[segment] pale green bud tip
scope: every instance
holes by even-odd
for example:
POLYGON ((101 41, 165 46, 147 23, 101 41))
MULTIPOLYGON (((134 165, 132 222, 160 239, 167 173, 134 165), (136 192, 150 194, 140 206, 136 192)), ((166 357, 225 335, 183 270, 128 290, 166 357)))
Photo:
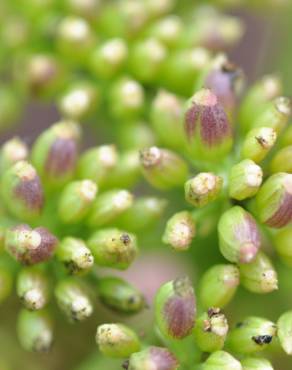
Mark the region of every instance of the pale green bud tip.
POLYGON ((248 358, 244 358, 241 362, 242 366, 242 370, 274 370, 274 369, 271 363, 267 359, 254 357, 246 357, 248 358))
POLYGON ((205 362, 202 367, 202 370, 220 370, 224 369, 233 370, 242 370, 242 366, 238 360, 228 353, 224 351, 217 351, 213 353, 212 353, 205 362))
POLYGON ((275 106, 278 111, 284 116, 288 116, 287 117, 291 116, 291 100, 290 98, 281 96, 275 99, 275 106))
POLYGON ((156 370, 161 369, 174 370, 178 370, 179 364, 175 357, 168 349, 159 347, 152 346, 147 348, 143 351, 132 354, 129 360, 124 363, 123 367, 127 370, 156 370))
POLYGON ((164 243, 169 244, 177 251, 183 251, 188 249, 195 235, 196 230, 195 223, 190 212, 184 211, 177 213, 168 220, 164 234, 162 239, 164 243))
POLYGON ((261 221, 267 225, 273 228, 279 228, 283 227, 287 225, 291 222, 292 218, 292 174, 286 173, 278 173, 268 178, 259 191, 256 197, 257 209, 258 215, 261 221))
POLYGON ((212 173, 200 173, 193 178, 187 181, 185 185, 185 197, 188 202, 197 207, 201 207, 206 205, 218 197, 222 188, 223 183, 223 179, 219 176, 212 173))
POLYGON ((136 334, 130 329, 124 325, 120 324, 103 324, 98 327, 96 335, 96 341, 98 345, 101 352, 105 355, 110 357, 119 358, 125 358, 129 357, 132 353, 140 351, 140 343, 138 338, 136 334))
POLYGON ((229 193, 230 197, 238 200, 242 200, 254 196, 257 192, 262 182, 263 176, 263 172, 260 166, 259 166, 249 159, 246 159, 237 164, 233 166, 230 172, 229 185, 229 193))
POLYGON ((259 83, 259 86, 262 93, 265 98, 266 101, 271 100, 275 98, 281 94, 282 89, 282 85, 281 81, 278 76, 272 75, 265 75, 259 83))
POLYGON ((1 168, 2 171, 6 169, 10 166, 19 161, 26 160, 28 156, 29 152, 29 150, 27 146, 20 138, 16 137, 6 142, 2 145, 1 152, 0 164, 1 168))
POLYGON ((220 251, 225 258, 232 262, 249 263, 254 259, 261 245, 261 239, 257 224, 253 217, 249 213, 239 206, 235 206, 226 211, 220 218, 218 226, 220 251))
POLYGON ((65 41, 72 43, 72 45, 79 45, 87 41, 91 38, 91 32, 90 27, 88 23, 85 19, 79 17, 73 16, 63 18, 59 24, 57 31, 60 38, 65 41))
POLYGON ((156 321, 158 326, 162 333, 170 337, 180 339, 189 336, 195 324, 196 310, 196 301, 194 291, 190 281, 187 277, 183 278, 179 278, 163 285, 159 290, 156 296, 155 305, 156 321))
POLYGON ((243 144, 242 150, 242 154, 243 158, 247 158, 252 160, 256 163, 262 161, 274 145, 276 141, 277 137, 277 133, 273 128, 269 127, 261 127, 253 129, 248 133, 246 138, 243 144))
POLYGON ((280 316, 277 323, 278 330, 277 334, 280 341, 280 343, 283 349, 288 355, 292 355, 292 311, 288 311, 280 316))

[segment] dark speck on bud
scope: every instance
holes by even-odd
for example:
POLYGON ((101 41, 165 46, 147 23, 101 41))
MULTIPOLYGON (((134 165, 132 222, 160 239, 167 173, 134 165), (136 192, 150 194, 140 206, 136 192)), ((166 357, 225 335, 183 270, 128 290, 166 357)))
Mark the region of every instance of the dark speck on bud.
POLYGON ((147 348, 140 352, 137 352, 131 355, 129 361, 124 364, 124 368, 128 370, 177 370, 179 365, 177 360, 171 352, 165 348, 152 346, 147 348))

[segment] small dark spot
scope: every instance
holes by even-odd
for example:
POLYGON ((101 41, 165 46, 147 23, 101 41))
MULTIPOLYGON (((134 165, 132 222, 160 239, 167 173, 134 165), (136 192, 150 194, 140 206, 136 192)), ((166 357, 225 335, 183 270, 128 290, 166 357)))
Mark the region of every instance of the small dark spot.
POLYGON ((216 308, 212 307, 213 308, 209 308, 207 314, 208 312, 208 317, 211 318, 214 316, 218 315, 220 312, 220 308, 216 308))
POLYGON ((122 368, 126 370, 129 368, 129 360, 127 360, 125 361, 124 362, 122 365, 122 368))
POLYGON ((244 323, 242 322, 240 322, 235 325, 236 328, 240 328, 244 326, 244 323))
POLYGON ((273 338, 271 335, 261 335, 257 336, 253 336, 252 339, 256 344, 261 345, 267 344, 271 343, 271 342, 273 338))
POLYGON ((124 245, 128 245, 129 244, 131 240, 128 234, 122 234, 120 238, 120 239, 124 245))
POLYGON ((266 140, 262 137, 260 136, 259 136, 255 137, 255 138, 260 145, 264 148, 266 148, 267 144, 266 140))

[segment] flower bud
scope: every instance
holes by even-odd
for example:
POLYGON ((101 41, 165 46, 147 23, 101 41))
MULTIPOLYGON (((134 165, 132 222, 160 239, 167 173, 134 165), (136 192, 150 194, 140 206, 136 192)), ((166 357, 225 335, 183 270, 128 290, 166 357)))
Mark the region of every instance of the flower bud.
POLYGON ((0 173, 2 174, 10 167, 16 163, 20 161, 26 161, 29 154, 29 150, 25 142, 20 139, 21 138, 15 137, 11 139, 7 141, 2 145, 0 153, 0 173))
POLYGON ((79 181, 74 181, 69 183, 63 190, 59 199, 58 208, 58 214, 61 221, 65 223, 72 224, 82 221, 87 214, 91 207, 95 199, 97 191, 97 186, 93 181, 89 180, 83 180, 79 181))
POLYGON ((182 38, 184 29, 183 20, 179 16, 175 15, 169 15, 164 17, 157 20, 150 28, 148 32, 152 36, 158 40, 163 44, 169 48, 173 48, 177 46, 182 38))
POLYGON ((88 224, 92 227, 97 227, 105 225, 110 223, 114 221, 124 212, 132 206, 133 202, 133 195, 126 190, 112 190, 103 193, 98 196, 92 205, 88 218, 88 224))
POLYGON ((274 236, 273 244, 275 248, 283 263, 284 263, 288 266, 292 267, 292 242, 291 244, 292 236, 292 225, 289 225, 284 228, 278 231, 274 236))
POLYGON ((185 189, 185 198, 188 202, 196 207, 201 207, 205 206, 214 200, 218 197, 221 191, 223 183, 223 179, 219 176, 212 173, 208 173, 202 172, 186 182, 184 187, 185 189))
POLYGON ((75 170, 78 148, 78 142, 80 135, 79 125, 71 121, 60 121, 47 129, 38 137, 33 146, 32 151, 32 161, 41 177, 45 185, 54 187, 63 185, 71 179, 75 170))
POLYGON ((247 357, 241 360, 242 367, 242 370, 274 370, 274 369, 271 363, 267 359, 254 357, 247 357))
POLYGON ((242 263, 250 263, 255 257, 261 245, 261 237, 256 222, 252 216, 241 207, 235 206, 224 212, 220 219, 218 224, 219 242, 219 247, 221 252, 226 259, 231 262, 242 263))
POLYGON ((133 353, 130 357, 129 361, 124 364, 124 369, 129 370, 158 370, 162 369, 173 370, 177 370, 179 365, 177 360, 175 357, 168 349, 159 347, 152 346, 147 348, 140 352, 133 353))
POLYGON ((118 157, 116 149, 114 145, 103 145, 98 147, 94 147, 87 150, 81 155, 78 161, 78 174, 81 179, 89 179, 95 182, 101 187, 117 163, 118 157))
POLYGON ((272 173, 283 172, 292 173, 292 145, 285 147, 276 152, 270 163, 270 170, 272 173))
POLYGON ((242 370, 242 367, 239 361, 233 357, 233 356, 228 353, 224 351, 216 351, 210 355, 202 366, 202 370, 220 370, 224 369, 233 370, 242 370))
POLYGON ((140 161, 142 168, 143 173, 148 182, 153 186, 159 189, 169 189, 175 187, 181 186, 185 181, 187 177, 188 172, 188 168, 186 162, 180 157, 175 153, 169 150, 165 149, 161 149, 157 147, 151 147, 146 149, 145 149, 140 152, 140 161))
POLYGON ((189 144, 189 148, 191 153, 194 158, 199 158, 203 160, 218 161, 222 159, 231 150, 233 141, 231 126, 227 116, 223 108, 216 95, 209 89, 201 89, 188 101, 185 113, 185 131, 189 144))
POLYGON ((133 286, 124 280, 120 278, 114 277, 103 277, 98 280, 97 286, 97 290, 99 298, 104 305, 118 312, 127 313, 131 313, 131 314, 140 312, 146 305, 145 299, 141 293, 133 286))
POLYGON ((258 190, 261 185, 263 177, 263 172, 260 166, 259 166, 249 159, 245 159, 232 167, 230 171, 229 178, 229 194, 231 198, 238 200, 243 200, 252 197, 256 194, 258 190))
POLYGON ((100 9, 101 1, 99 0, 65 0, 66 10, 68 10, 69 15, 70 14, 76 14, 83 17, 88 18, 94 18, 100 9))
POLYGON ((196 343, 200 349, 204 352, 214 352, 219 350, 223 348, 226 337, 228 330, 228 324, 225 315, 221 312, 219 308, 209 308, 208 312, 204 312, 201 316, 198 317, 194 331, 196 343))
POLYGON ((169 12, 173 11, 176 1, 174 0, 142 0, 145 4, 146 8, 149 13, 149 16, 152 18, 160 17, 169 12))
POLYGON ((93 311, 93 305, 87 287, 80 282, 71 278, 60 280, 55 289, 55 296, 58 304, 60 308, 64 313, 67 317, 69 321, 74 322, 83 321, 89 317, 90 317, 93 311))
POLYGON ((95 49, 94 49, 89 61, 91 70, 94 75, 98 78, 103 79, 109 79, 116 75, 124 66, 127 60, 128 56, 128 48, 127 44, 124 39, 120 38, 113 38, 106 41, 95 49))
POLYGON ((240 281, 243 286, 248 290, 252 292, 260 294, 263 293, 268 293, 278 289, 278 282, 277 273, 272 263, 268 257, 264 253, 260 251, 256 256, 254 260, 248 264, 244 264, 239 266, 240 272, 240 281))
POLYGON ((233 351, 238 353, 245 354, 249 354, 261 351, 268 347, 271 342, 276 335, 276 325, 272 322, 260 317, 248 317, 242 322, 237 324, 236 327, 229 332, 226 344, 228 348, 233 351))
POLYGON ((127 233, 127 232, 112 228, 107 229, 99 230, 92 234, 87 243, 94 257, 96 264, 101 266, 105 266, 123 270, 128 268, 135 258, 138 252, 135 235, 127 233))
POLYGON ((17 278, 17 294, 23 304, 25 308, 32 311, 41 309, 47 304, 49 296, 49 283, 46 275, 40 270, 35 269, 31 268, 27 268, 21 270, 17 278))
POLYGON ((122 324, 104 324, 97 327, 96 339, 100 352, 106 356, 114 358, 125 358, 129 357, 133 353, 139 351, 141 346, 138 338, 135 332, 126 326, 122 324))
POLYGON ((119 127, 117 131, 116 140, 118 141, 119 145, 124 152, 121 153, 120 158, 128 152, 129 154, 133 150, 139 150, 144 148, 150 146, 154 145, 156 141, 155 135, 148 123, 149 122, 145 122, 138 120, 140 121, 129 122, 128 123, 119 127))
POLYGON ((94 259, 90 250, 86 245, 83 240, 71 237, 65 237, 60 243, 57 249, 56 254, 58 260, 63 263, 66 268, 70 274, 79 274, 84 273, 88 271, 93 267, 94 259))
POLYGON ((277 173, 268 178, 260 189, 256 196, 257 214, 261 222, 272 228, 280 228, 289 224, 292 219, 292 174, 284 173, 277 173))
POLYGON ((201 278, 198 291, 199 301, 202 306, 206 309, 210 307, 217 307, 222 308, 226 306, 232 299, 237 290, 239 283, 239 272, 238 268, 234 265, 215 265, 210 268, 205 272, 201 278))
POLYGON ((242 145, 241 155, 244 159, 248 159, 253 160, 256 164, 262 161, 273 147, 276 141, 277 135, 276 131, 270 127, 258 127, 260 128, 255 128, 249 131, 242 145))
POLYGON ((288 311, 283 314, 280 317, 277 322, 277 329, 278 327, 277 333, 281 346, 287 355, 292 355, 292 311, 288 311))
POLYGON ((26 350, 36 352, 48 352, 51 348, 53 340, 53 329, 51 320, 47 313, 43 311, 35 311, 31 312, 23 309, 19 313, 17 325, 18 336, 21 346, 26 350))
POLYGON ((19 262, 25 265, 31 265, 49 260, 52 256, 57 245, 58 241, 56 237, 50 233, 47 229, 42 227, 38 227, 32 230, 28 225, 21 224, 14 227, 8 229, 5 236, 5 247, 7 252, 19 262))
POLYGON ((182 211, 175 214, 168 220, 162 239, 164 243, 168 244, 177 251, 184 251, 189 248, 192 241, 195 236, 196 230, 195 222, 190 212, 186 211, 182 211))
POLYGON ((38 175, 34 167, 25 161, 19 161, 5 171, 1 180, 1 191, 4 202, 9 211, 14 216, 25 221, 30 221, 39 217, 43 208, 44 200, 43 189, 38 175))
POLYGON ((162 334, 163 335, 169 338, 180 339, 190 335, 195 324, 196 312, 196 302, 194 290, 188 277, 183 277, 169 282, 161 286, 156 295, 155 302, 155 316, 158 327, 162 334))

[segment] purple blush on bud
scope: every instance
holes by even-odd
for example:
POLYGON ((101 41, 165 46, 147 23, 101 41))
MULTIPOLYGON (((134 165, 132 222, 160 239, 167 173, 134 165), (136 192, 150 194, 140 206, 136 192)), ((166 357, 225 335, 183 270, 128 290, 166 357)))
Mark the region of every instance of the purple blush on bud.
POLYGON ((292 220, 292 188, 290 189, 286 189, 280 205, 279 207, 273 215, 266 221, 265 220, 265 224, 271 227, 277 228, 281 228, 285 226, 291 222, 292 220))
POLYGON ((163 370, 176 369, 178 365, 178 363, 176 359, 173 354, 166 349, 164 348, 156 347, 152 346, 154 347, 150 347, 149 351, 150 353, 150 358, 155 365, 156 365, 157 369, 163 370))

